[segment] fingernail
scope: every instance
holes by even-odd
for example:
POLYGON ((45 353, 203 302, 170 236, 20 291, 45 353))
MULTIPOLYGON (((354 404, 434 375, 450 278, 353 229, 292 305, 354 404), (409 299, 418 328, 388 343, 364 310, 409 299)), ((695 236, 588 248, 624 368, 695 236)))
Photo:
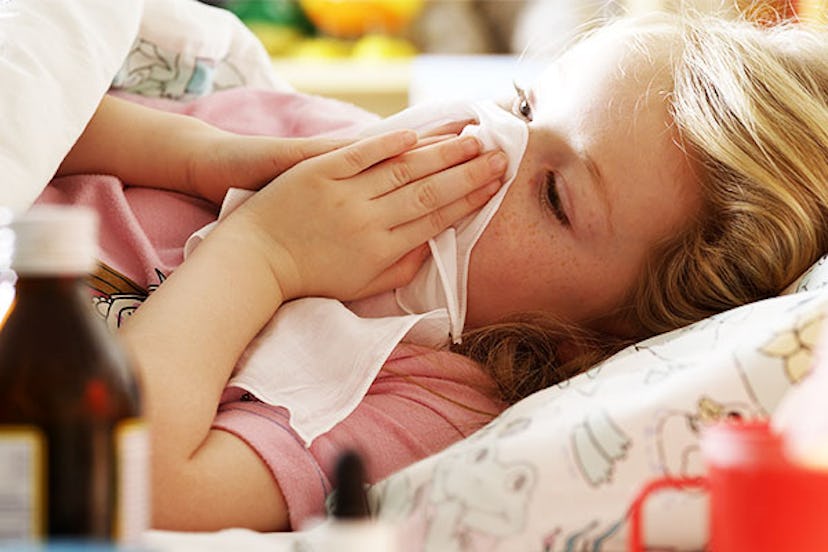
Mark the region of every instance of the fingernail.
POLYGON ((419 138, 416 132, 412 130, 404 130, 401 134, 401 139, 404 146, 411 146, 417 143, 419 138))
POLYGON ((461 140, 461 144, 463 152, 468 155, 472 155, 477 154, 480 148, 479 143, 477 139, 473 137, 466 137, 461 140))
POLYGON ((507 164, 507 160, 506 156, 502 152, 498 152, 490 157, 489 162, 491 169, 498 172, 505 170, 507 164))

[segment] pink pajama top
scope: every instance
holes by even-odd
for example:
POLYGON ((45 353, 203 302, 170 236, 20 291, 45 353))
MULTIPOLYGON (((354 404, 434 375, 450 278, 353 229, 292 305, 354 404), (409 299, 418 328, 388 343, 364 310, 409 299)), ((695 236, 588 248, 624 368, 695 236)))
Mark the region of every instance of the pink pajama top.
MULTIPOLYGON (((307 518, 324 514, 324 499, 332 489, 332 472, 337 455, 346 448, 359 450, 365 459, 368 479, 372 483, 474 432, 502 410, 492 379, 475 363, 462 355, 402 343, 396 348, 354 412, 307 447, 289 425, 289 416, 283 408, 264 404, 239 388, 226 388, 213 425, 238 437, 254 450, 271 471, 286 500, 292 527, 298 529, 307 518)), ((87 205, 99 212, 101 223, 100 267, 90 280, 95 307, 113 330, 125 322, 140 304, 182 261, 184 242, 192 232, 215 219, 217 208, 207 202, 172 192, 129 186, 111 175, 83 175, 53 179, 37 202, 87 205)), ((344 103, 296 94, 235 90, 187 103, 155 101, 155 107, 182 112, 236 132, 287 136, 306 136, 356 123, 367 115, 344 103)), ((229 288, 215 293, 235 293, 229 288)))

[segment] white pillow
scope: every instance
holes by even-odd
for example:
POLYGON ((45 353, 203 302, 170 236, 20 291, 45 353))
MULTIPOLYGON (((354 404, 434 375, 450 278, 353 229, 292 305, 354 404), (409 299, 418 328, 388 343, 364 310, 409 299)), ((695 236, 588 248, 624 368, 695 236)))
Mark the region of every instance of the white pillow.
POLYGON ((79 136, 111 82, 137 32, 143 5, 143 0, 0 0, 0 129, 0 172, 2 179, 0 190, 0 205, 18 212, 29 207, 51 178, 65 155, 79 136))
MULTIPOLYGON (((400 524, 408 549, 428 551, 459 550, 626 550, 629 506, 645 482, 662 475, 697 476, 703 473, 698 443, 699 429, 725 417, 764 418, 773 413, 785 392, 804 378, 810 370, 813 348, 828 306, 828 264, 823 257, 799 280, 795 293, 749 304, 632 346, 593 369, 555 387, 540 391, 511 407, 478 433, 374 486, 371 497, 380 516, 400 524)), ((706 540, 706 501, 698 492, 654 494, 644 515, 648 545, 682 550, 703 548, 706 540)))

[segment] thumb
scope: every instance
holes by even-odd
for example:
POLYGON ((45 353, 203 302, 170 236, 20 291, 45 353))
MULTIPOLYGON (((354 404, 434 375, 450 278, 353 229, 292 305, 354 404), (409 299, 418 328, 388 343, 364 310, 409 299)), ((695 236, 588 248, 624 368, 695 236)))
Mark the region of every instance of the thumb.
POLYGON ((381 273, 367 286, 359 292, 357 299, 366 297, 401 287, 409 283, 414 277, 420 268, 430 255, 430 249, 428 244, 424 244, 408 252, 381 273))

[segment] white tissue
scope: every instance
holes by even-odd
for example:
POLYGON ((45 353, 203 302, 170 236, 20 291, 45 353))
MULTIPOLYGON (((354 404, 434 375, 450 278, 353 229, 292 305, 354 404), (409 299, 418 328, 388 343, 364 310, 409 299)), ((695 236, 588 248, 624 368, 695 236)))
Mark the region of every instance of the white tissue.
POLYGON ((454 342, 459 342, 463 330, 467 306, 467 290, 468 268, 471 251, 500 205, 514 178, 528 142, 528 130, 525 124, 513 115, 492 102, 481 102, 470 106, 477 124, 467 126, 461 134, 475 136, 481 143, 484 150, 502 149, 507 156, 508 164, 504 179, 504 184, 481 210, 465 218, 451 228, 429 241, 432 257, 417 274, 411 283, 396 291, 397 302, 405 312, 422 312, 437 308, 447 308, 450 321, 450 333, 454 342))

